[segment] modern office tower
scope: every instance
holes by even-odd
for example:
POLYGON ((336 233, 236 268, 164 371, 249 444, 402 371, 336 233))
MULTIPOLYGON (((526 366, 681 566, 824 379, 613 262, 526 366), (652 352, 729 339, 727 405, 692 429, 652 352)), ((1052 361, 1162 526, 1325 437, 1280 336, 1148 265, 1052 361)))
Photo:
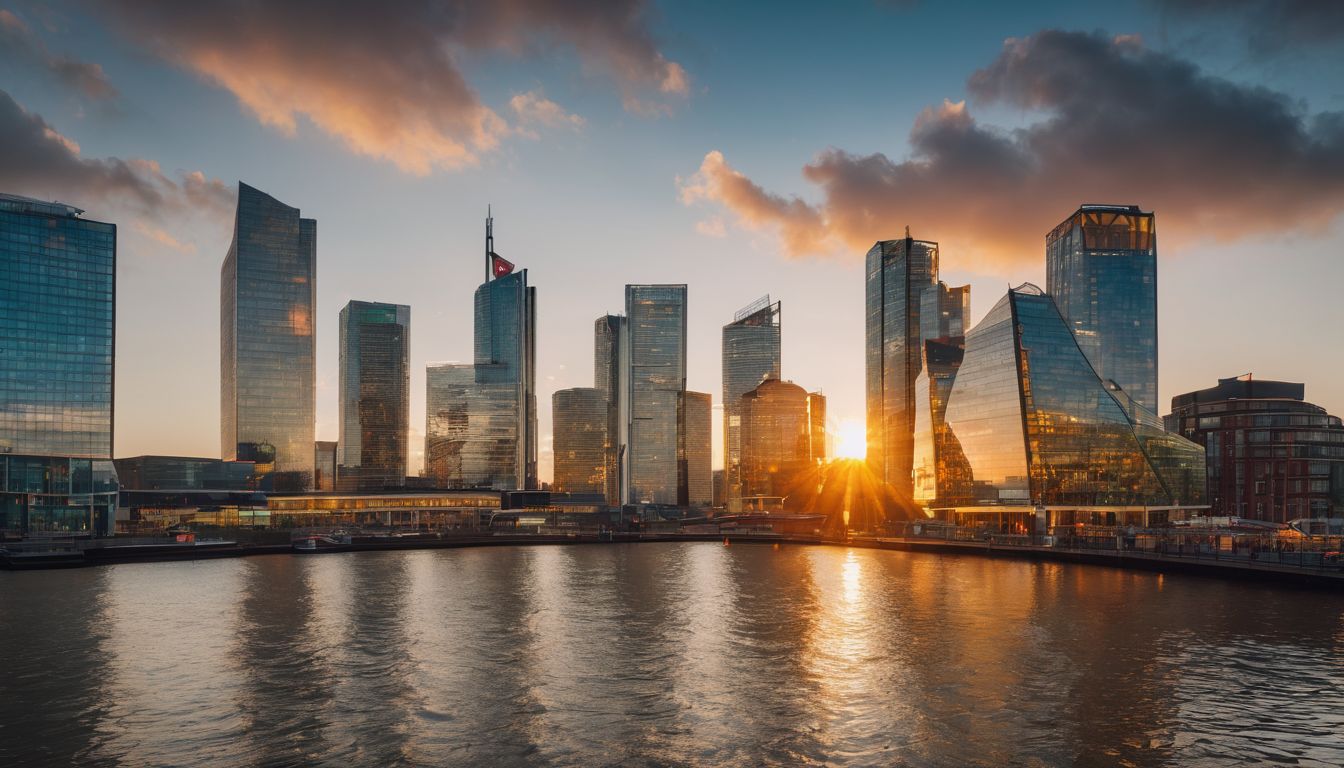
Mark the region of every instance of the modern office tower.
POLYGON ((625 451, 626 503, 678 504, 679 403, 686 386, 686 353, 687 291, 684 285, 626 285, 627 340, 625 346, 628 352, 624 385, 628 407, 626 432, 628 441, 625 451))
POLYGON ((316 254, 316 220, 300 218, 299 211, 240 181, 233 238, 221 270, 221 450, 223 459, 255 461, 264 490, 295 491, 312 488, 314 469, 315 348, 314 329, 316 254))
POLYGON ((766 498, 783 498, 786 510, 801 511, 808 499, 815 497, 821 481, 820 468, 826 461, 825 398, 818 393, 810 393, 794 383, 770 378, 740 397, 741 431, 741 480, 744 505, 753 509, 761 505, 756 502, 766 498))
POLYGON ((315 441, 315 461, 314 490, 325 492, 335 491, 338 441, 315 441))
POLYGON ((866 365, 867 453, 868 462, 878 479, 891 485, 897 499, 908 500, 912 497, 912 470, 915 382, 920 370, 922 354, 921 331, 921 314, 924 292, 938 283, 938 244, 909 238, 908 231, 905 239, 876 242, 866 256, 866 365))
POLYGON ((595 320, 594 386, 603 392, 608 415, 608 422, 604 452, 604 495, 608 505, 621 505, 626 497, 623 490, 623 448, 627 442, 626 429, 628 425, 628 402, 625 398, 626 388, 622 378, 628 364, 628 321, 623 315, 605 315, 595 320))
POLYGON ((779 379, 781 369, 781 305, 778 301, 772 304, 768 294, 735 313, 733 321, 722 328, 722 341, 724 488, 725 507, 729 513, 740 512, 742 508, 741 451, 740 441, 742 396, 769 378, 779 379))
POLYGON ((405 485, 408 460, 409 400, 409 338, 410 306, 358 301, 350 301, 340 312, 340 364, 339 395, 340 409, 337 488, 343 491, 378 490, 405 485))
POLYGON ((685 507, 709 507, 713 502, 712 439, 712 396, 707 393, 684 391, 680 395, 678 410, 678 505, 685 507))
POLYGON ((1204 451, 1199 445, 1164 430, 1159 419, 1143 409, 1127 412, 1114 385, 1098 378, 1050 296, 1027 283, 1007 294, 967 336, 964 355, 947 399, 944 422, 950 440, 959 445, 967 472, 965 477, 938 478, 939 494, 967 502, 933 510, 937 515, 961 523, 992 523, 1000 530, 1044 535, 1055 525, 1150 525, 1163 523, 1171 510, 1204 508, 1204 451))
POLYGON ((1215 387, 1179 395, 1172 398, 1172 413, 1165 417, 1166 428, 1206 447, 1206 494, 1211 514, 1283 522, 1296 519, 1338 517, 1344 514, 1344 426, 1339 418, 1304 400, 1304 384, 1254 379, 1248 374, 1238 378, 1220 379, 1215 387))
POLYGON ((24 534, 113 533, 118 483, 112 461, 115 324, 116 225, 81 218, 82 210, 71 206, 0 193, 0 480, 0 531, 24 534))
POLYGON ((965 336, 966 323, 970 320, 970 286, 950 287, 940 281, 934 285, 926 288, 921 295, 920 324, 920 335, 923 340, 952 339, 965 336))
POLYGON ((476 289, 474 301, 474 365, 438 364, 427 366, 427 419, 425 439, 425 473, 447 488, 537 489, 537 418, 535 372, 536 290, 528 285, 527 269, 517 271, 493 251, 493 219, 486 218, 486 281, 476 289))
POLYGON ((950 496, 950 488, 963 488, 969 481, 969 471, 959 445, 945 424, 946 405, 964 354, 964 338, 959 336, 952 339, 926 340, 922 368, 915 385, 916 400, 914 429, 913 496, 917 505, 932 506, 968 501, 950 496))
POLYGON ((1084 205, 1047 235, 1046 243, 1047 288, 1096 373, 1104 380, 1112 380, 1141 406, 1154 413, 1158 407, 1157 272, 1154 215, 1135 206, 1084 205))
POLYGON ((608 423, 607 392, 599 388, 573 388, 556 391, 552 399, 554 472, 551 490, 558 492, 590 494, 605 494, 606 488, 607 433, 608 423))

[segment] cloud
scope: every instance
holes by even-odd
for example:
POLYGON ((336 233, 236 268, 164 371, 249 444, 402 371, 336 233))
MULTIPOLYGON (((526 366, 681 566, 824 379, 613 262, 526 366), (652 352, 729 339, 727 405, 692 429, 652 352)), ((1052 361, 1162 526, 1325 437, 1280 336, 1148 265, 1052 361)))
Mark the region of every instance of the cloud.
POLYGON ((145 237, 179 251, 189 247, 163 229, 163 224, 178 223, 185 217, 202 215, 218 221, 231 216, 235 198, 233 191, 197 172, 183 174, 177 182, 164 173, 155 161, 137 158, 83 158, 78 144, 57 131, 39 115, 25 111, 8 93, 0 90, 0 147, 0 190, 45 199, 60 200, 94 212, 101 217, 130 217, 134 228, 145 237))
POLYGON ((486 105, 462 73, 457 57, 477 51, 531 55, 550 42, 573 47, 587 66, 600 69, 618 81, 626 103, 649 90, 668 96, 685 96, 689 86, 683 68, 660 53, 647 29, 646 0, 498 0, 494 2, 411 0, 390 5, 364 0, 336 3, 325 0, 292 0, 282 3, 185 3, 178 0, 99 0, 109 20, 162 56, 230 91, 260 122, 293 136, 303 119, 340 140, 355 153, 391 162, 403 171, 419 175, 469 166, 497 147, 510 130, 505 118, 486 105))
POLYGON ((1137 38, 1110 38, 1097 34, 1044 31, 1025 39, 1009 39, 995 61, 971 76, 966 87, 973 103, 1016 108, 1035 120, 1013 131, 976 122, 964 101, 924 109, 909 133, 910 156, 898 162, 881 153, 857 156, 835 148, 824 150, 802 169, 804 177, 822 191, 817 205, 768 193, 726 163, 718 150, 707 154, 693 184, 681 186, 684 203, 708 200, 725 206, 748 228, 776 228, 789 254, 828 253, 828 243, 842 241, 852 252, 865 250, 875 240, 898 236, 908 223, 916 236, 937 240, 967 269, 991 270, 1039 261, 1045 233, 1083 202, 1133 204, 1156 210, 1164 242, 1182 244, 1196 238, 1223 241, 1302 228, 1323 229, 1344 210, 1344 113, 1306 114, 1286 95, 1209 76, 1182 59, 1145 49, 1137 38))
MULTIPOLYGON (((525 126, 534 125, 543 125, 549 127, 565 127, 575 130, 583 128, 587 122, 581 116, 567 112, 558 104, 548 99, 537 89, 526 93, 516 94, 510 99, 510 107, 516 116, 519 123, 525 126)), ((536 134, 525 128, 524 131, 532 138, 536 138, 536 134)))
POLYGON ((82 61, 68 56, 51 53, 41 39, 34 35, 25 22, 9 10, 0 9, 0 59, 44 72, 68 87, 89 99, 97 101, 112 101, 118 96, 117 91, 98 64, 82 61))
POLYGON ((1300 45, 1325 45, 1344 40, 1344 4, 1336 0, 1153 0, 1157 6, 1171 15, 1204 24, 1208 22, 1233 23, 1239 26, 1251 52, 1263 55, 1276 54, 1300 45))
POLYGON ((133 224, 133 228, 141 235, 174 251, 182 253, 196 253, 196 247, 194 243, 183 243, 163 229, 138 219, 133 224))

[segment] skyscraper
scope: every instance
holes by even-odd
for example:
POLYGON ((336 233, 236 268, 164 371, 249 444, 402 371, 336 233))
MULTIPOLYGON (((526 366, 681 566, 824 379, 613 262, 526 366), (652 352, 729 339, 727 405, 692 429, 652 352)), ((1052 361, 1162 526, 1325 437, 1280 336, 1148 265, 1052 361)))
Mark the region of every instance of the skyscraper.
POLYGON ((921 313, 924 292, 936 285, 938 274, 938 245, 934 242, 915 240, 907 235, 905 239, 877 242, 866 256, 866 366, 867 448, 868 463, 879 479, 891 485, 898 499, 910 500, 912 496, 912 469, 915 381, 920 371, 922 354, 921 313))
POLYGON ((607 394, 600 388, 573 388, 555 391, 552 404, 554 472, 552 490, 559 492, 593 494, 604 494, 606 489, 606 437, 608 422, 607 394))
POLYGON ((513 271, 513 266, 493 251, 493 218, 486 218, 486 281, 476 289, 474 301, 474 365, 440 364, 427 366, 427 419, 425 441, 426 474, 451 487, 489 487, 503 489, 535 489, 537 485, 537 416, 535 374, 536 290, 528 285, 527 270, 513 271))
POLYGON ((628 403, 623 376, 628 363, 628 321, 623 315, 605 315, 596 320, 594 326, 594 386, 603 393, 607 412, 607 428, 604 447, 604 493, 607 504, 620 506, 625 500, 623 479, 624 467, 623 448, 627 442, 626 431, 628 424, 628 403))
POLYGON ((970 286, 950 287, 941 281, 924 289, 921 295, 920 306, 920 334, 923 341, 964 337, 966 325, 970 318, 970 286))
POLYGON ((708 507, 712 502, 712 396, 707 393, 683 391, 680 396, 678 419, 678 505, 686 507, 708 507))
POLYGON ((1135 206, 1084 205, 1046 236, 1047 292, 1051 294, 1092 367, 1103 380, 1112 380, 1144 409, 1157 411, 1158 364, 1157 359, 1157 270, 1154 215, 1135 206))
POLYGON ((0 193, 0 479, 0 529, 20 533, 112 533, 118 489, 112 460, 115 327, 116 225, 80 218, 83 211, 73 206, 0 193))
POLYGON ((628 442, 625 452, 626 502, 631 503, 678 504, 679 403, 686 386, 686 333, 687 289, 683 285, 626 285, 626 312, 628 323, 626 394, 628 409, 626 433, 628 442))
POLYGON ((372 490, 404 486, 407 472, 409 415, 409 328, 410 306, 351 300, 340 312, 340 373, 339 388, 340 410, 337 485, 343 491, 372 490))
POLYGON ((787 509, 800 512, 808 499, 815 496, 820 480, 820 467, 826 460, 825 397, 817 393, 809 393, 801 386, 771 377, 742 396, 739 411, 742 417, 741 442, 741 459, 742 494, 744 498, 777 497, 786 498, 787 509))
POLYGON ((779 302, 771 303, 768 295, 737 311, 732 322, 722 328, 722 349, 724 465, 724 502, 728 512, 741 512, 742 485, 741 472, 741 400, 743 395, 754 389, 767 378, 779 379, 781 368, 781 306, 779 302))
POLYGON ((316 221, 300 218, 298 210, 240 182, 233 238, 221 270, 221 458, 255 461, 265 490, 304 490, 312 487, 314 472, 314 415, 315 359, 314 324, 316 252, 316 221))

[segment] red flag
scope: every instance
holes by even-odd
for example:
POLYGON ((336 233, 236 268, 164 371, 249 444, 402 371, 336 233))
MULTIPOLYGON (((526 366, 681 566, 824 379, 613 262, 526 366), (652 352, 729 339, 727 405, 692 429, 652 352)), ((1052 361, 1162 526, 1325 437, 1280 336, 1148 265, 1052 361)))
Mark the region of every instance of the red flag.
POLYGON ((493 274, 496 279, 510 274, 513 272, 515 265, 497 254, 491 252, 493 274))

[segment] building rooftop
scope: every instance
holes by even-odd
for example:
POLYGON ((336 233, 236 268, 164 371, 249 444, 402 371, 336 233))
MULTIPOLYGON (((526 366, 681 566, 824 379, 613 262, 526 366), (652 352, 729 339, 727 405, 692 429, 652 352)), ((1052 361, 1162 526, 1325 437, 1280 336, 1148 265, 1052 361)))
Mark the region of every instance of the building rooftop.
POLYGON ((75 218, 83 214, 84 210, 67 204, 54 201, 47 201, 6 193, 0 193, 0 210, 6 210, 16 212, 28 212, 75 218))
POLYGON ((1266 380, 1255 380, 1250 373, 1238 377, 1219 379, 1217 386, 1175 396, 1172 400, 1173 410, 1195 404, 1240 399, 1264 399, 1304 401, 1305 385, 1300 383, 1266 380))

